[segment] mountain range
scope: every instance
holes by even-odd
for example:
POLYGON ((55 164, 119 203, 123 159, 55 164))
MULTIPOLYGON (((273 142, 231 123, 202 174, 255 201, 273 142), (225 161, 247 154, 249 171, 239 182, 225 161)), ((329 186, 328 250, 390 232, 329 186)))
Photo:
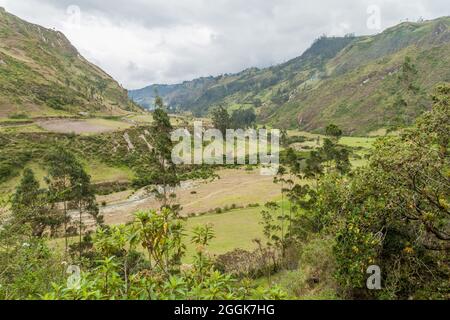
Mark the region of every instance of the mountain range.
POLYGON ((393 129, 411 124, 416 117, 431 107, 434 86, 442 82, 450 82, 450 17, 442 17, 435 20, 403 23, 371 36, 320 37, 302 55, 282 64, 263 69, 251 68, 236 74, 227 74, 214 77, 205 77, 173 85, 152 85, 139 90, 129 91, 129 97, 146 108, 153 108, 155 93, 161 96, 170 107, 179 111, 188 111, 197 116, 205 116, 216 106, 224 106, 231 111, 241 108, 255 108, 259 122, 274 126, 321 132, 330 122, 339 125, 349 134, 364 134, 383 128, 393 129))

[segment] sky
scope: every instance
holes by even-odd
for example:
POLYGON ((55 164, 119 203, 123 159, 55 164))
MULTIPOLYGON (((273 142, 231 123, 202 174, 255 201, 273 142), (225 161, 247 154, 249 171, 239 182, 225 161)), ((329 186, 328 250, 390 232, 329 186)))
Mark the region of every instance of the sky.
POLYGON ((171 84, 206 76, 238 72, 250 67, 265 67, 284 62, 300 55, 321 35, 340 36, 350 33, 365 35, 378 33, 403 21, 416 21, 421 18, 427 20, 450 14, 450 1, 446 0, 272 0, 51 0, 0 0, 0 6, 23 19, 63 32, 84 57, 102 68, 128 89, 136 89, 152 84, 171 84))

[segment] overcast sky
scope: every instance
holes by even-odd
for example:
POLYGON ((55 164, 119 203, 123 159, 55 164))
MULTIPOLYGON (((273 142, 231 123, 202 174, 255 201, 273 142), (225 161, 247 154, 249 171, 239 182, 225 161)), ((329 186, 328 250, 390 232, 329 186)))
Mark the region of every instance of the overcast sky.
POLYGON ((373 34, 407 19, 415 21, 420 18, 431 19, 450 14, 449 0, 242 0, 52 0, 0 0, 0 6, 26 20, 62 31, 87 59, 100 66, 127 88, 134 89, 155 83, 175 83, 203 76, 237 72, 249 67, 264 67, 279 63, 300 55, 320 35, 344 35, 351 32, 357 35, 373 34))

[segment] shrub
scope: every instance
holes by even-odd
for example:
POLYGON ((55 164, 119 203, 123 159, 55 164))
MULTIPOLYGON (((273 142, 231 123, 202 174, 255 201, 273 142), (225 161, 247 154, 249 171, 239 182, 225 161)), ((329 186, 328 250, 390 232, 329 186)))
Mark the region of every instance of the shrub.
POLYGON ((222 272, 231 274, 235 276, 243 278, 243 277, 256 278, 267 275, 267 269, 272 274, 278 270, 278 265, 274 263, 277 259, 278 254, 267 248, 262 250, 259 249, 252 252, 240 249, 237 249, 217 257, 215 261, 215 267, 222 272))

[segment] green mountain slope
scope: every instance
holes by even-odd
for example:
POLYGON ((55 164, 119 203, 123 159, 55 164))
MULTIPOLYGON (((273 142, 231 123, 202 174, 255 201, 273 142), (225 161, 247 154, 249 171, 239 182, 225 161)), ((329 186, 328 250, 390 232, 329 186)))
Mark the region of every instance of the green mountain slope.
POLYGON ((331 38, 321 37, 303 55, 278 66, 264 69, 249 69, 238 74, 200 79, 177 85, 162 86, 156 85, 130 92, 130 96, 136 101, 148 106, 152 101, 152 94, 156 88, 168 104, 179 109, 192 111, 196 114, 207 114, 210 109, 218 105, 224 105, 231 109, 256 107, 260 122, 281 127, 298 128, 303 130, 320 131, 329 123, 333 122, 343 127, 349 133, 365 133, 383 127, 397 127, 411 124, 414 119, 431 105, 430 93, 437 83, 450 81, 450 17, 417 23, 403 23, 374 36, 331 38))
POLYGON ((312 73, 320 72, 325 62, 335 55, 348 44, 354 41, 353 36, 343 38, 321 38, 308 50, 300 57, 283 64, 266 69, 251 68, 236 74, 227 74, 216 77, 206 77, 173 85, 152 85, 139 90, 133 90, 129 92, 130 97, 139 104, 152 109, 156 92, 172 107, 184 110, 190 110, 198 115, 205 114, 211 107, 219 104, 238 105, 255 105, 259 107, 261 101, 265 99, 265 95, 262 91, 273 88, 280 83, 287 80, 294 81, 301 81, 312 73))
POLYGON ((80 112, 87 112, 91 114, 123 114, 133 110, 138 110, 137 106, 128 99, 126 90, 103 71, 83 58, 62 33, 47 29, 24 21, 0 8, 0 117, 5 117, 22 114, 34 117, 76 114, 80 112))

